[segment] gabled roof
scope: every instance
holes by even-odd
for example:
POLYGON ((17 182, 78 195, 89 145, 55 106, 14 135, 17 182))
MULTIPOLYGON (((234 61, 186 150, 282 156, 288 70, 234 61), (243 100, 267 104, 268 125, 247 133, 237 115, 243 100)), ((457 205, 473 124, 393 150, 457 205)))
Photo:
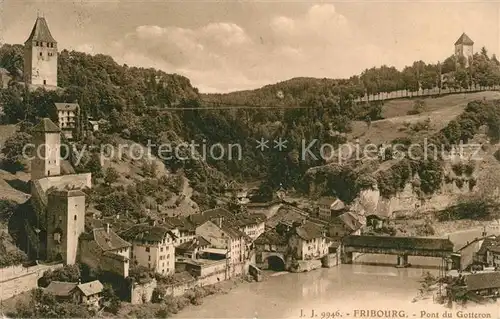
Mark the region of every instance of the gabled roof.
POLYGON ((317 200, 317 204, 325 206, 332 206, 338 199, 336 197, 332 197, 326 196, 327 197, 322 197, 317 200))
POLYGON ((37 41, 48 42, 57 43, 57 42, 52 36, 48 27, 48 25, 44 17, 38 17, 35 22, 34 26, 30 35, 26 42, 37 41))
POLYGON ((304 240, 310 240, 318 238, 324 237, 324 234, 323 229, 321 226, 311 222, 307 221, 302 225, 300 226, 295 229, 295 233, 301 238, 304 240))
POLYGON ((97 294, 102 292, 103 288, 102 284, 99 280, 95 280, 93 281, 81 284, 80 283, 77 287, 85 296, 89 296, 97 294))
POLYGON ((351 231, 355 231, 361 228, 363 226, 362 225, 356 217, 352 213, 348 212, 347 212, 337 217, 337 218, 341 220, 345 226, 351 230, 351 231))
POLYGON ((188 251, 192 251, 197 248, 208 246, 211 245, 209 244, 211 243, 201 236, 197 236, 195 239, 187 242, 185 242, 176 247, 176 249, 178 249, 188 251))
POLYGON ((493 288, 500 288, 500 272, 487 272, 481 273, 472 274, 465 276, 465 280, 466 286, 468 291, 473 291, 486 289, 493 288))
POLYGON ((94 228, 92 232, 93 232, 93 237, 96 242, 101 249, 105 252, 110 251, 117 250, 130 247, 132 245, 126 241, 119 236, 111 229, 107 232, 106 228, 94 228))
POLYGON ((286 236, 282 235, 279 233, 274 229, 270 229, 259 236, 254 242, 254 244, 260 245, 264 244, 273 245, 287 245, 288 242, 286 236))
POLYGON ((464 33, 463 33, 455 43, 455 45, 460 45, 458 44, 467 45, 472 45, 475 43, 470 39, 471 38, 464 33))
POLYGON ((79 107, 80 106, 76 103, 55 103, 56 109, 59 111, 76 111, 79 107))
POLYGON ((60 129, 51 119, 47 118, 43 118, 40 122, 40 123, 36 125, 33 129, 34 132, 53 133, 59 133, 60 129))
POLYGON ((148 224, 138 224, 140 225, 135 225, 121 233, 120 236, 128 240, 137 240, 146 241, 159 242, 163 240, 167 235, 169 235, 174 238, 175 236, 170 229, 165 227, 159 226, 152 226, 148 224))
POLYGON ((56 281, 52 281, 45 289, 45 291, 59 297, 66 297, 70 295, 72 290, 76 287, 77 287, 78 283, 66 282, 56 281))

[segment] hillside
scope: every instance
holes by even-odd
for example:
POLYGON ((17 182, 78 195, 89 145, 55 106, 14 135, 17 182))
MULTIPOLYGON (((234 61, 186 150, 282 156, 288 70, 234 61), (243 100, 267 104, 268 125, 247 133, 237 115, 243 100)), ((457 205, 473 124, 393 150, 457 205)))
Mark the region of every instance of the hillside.
POLYGON ((428 135, 435 133, 444 128, 450 121, 454 119, 462 113, 469 102, 476 100, 491 100, 500 99, 500 93, 493 91, 464 94, 453 94, 440 97, 425 98, 421 99, 425 104, 425 111, 416 115, 407 115, 414 107, 415 99, 402 99, 388 101, 383 105, 381 114, 382 120, 373 121, 369 124, 363 121, 354 121, 352 124, 352 130, 348 135, 348 140, 352 141, 358 139, 362 145, 368 142, 376 144, 387 143, 399 138, 414 137, 417 133, 428 135), (417 132, 411 127, 429 120, 428 127, 422 132, 417 132))

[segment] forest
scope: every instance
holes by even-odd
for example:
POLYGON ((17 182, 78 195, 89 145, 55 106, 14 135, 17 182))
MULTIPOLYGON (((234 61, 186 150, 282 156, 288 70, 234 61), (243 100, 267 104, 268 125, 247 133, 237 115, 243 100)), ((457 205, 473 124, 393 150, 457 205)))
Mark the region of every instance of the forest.
MULTIPOLYGON (((401 70, 388 66, 374 67, 348 79, 331 79, 297 78, 253 90, 222 94, 201 94, 186 77, 154 69, 120 65, 109 56, 98 54, 94 55, 64 50, 59 53, 58 66, 58 91, 46 91, 41 89, 31 92, 17 82, 21 76, 23 47, 19 45, 3 45, 0 49, 0 65, 15 76, 9 87, 0 91, 0 102, 3 108, 2 124, 22 124, 21 140, 29 139, 30 127, 42 117, 56 118, 53 102, 79 102, 83 118, 107 119, 110 123, 93 141, 80 135, 76 145, 88 143, 100 144, 109 141, 109 136, 117 136, 143 144, 149 141, 156 145, 168 143, 176 145, 185 141, 204 141, 208 144, 241 144, 243 156, 241 160, 216 160, 208 158, 205 164, 196 159, 164 161, 166 167, 173 171, 183 169, 196 191, 210 196, 222 193, 226 181, 242 181, 263 180, 265 187, 276 188, 280 186, 310 192, 306 172, 312 167, 326 164, 322 159, 299 160, 299 151, 302 140, 318 139, 317 147, 325 143, 336 145, 346 142, 345 133, 350 132, 352 121, 359 120, 368 122, 381 119, 382 102, 354 103, 354 99, 368 93, 436 87, 444 78, 449 86, 467 87, 473 83, 488 86, 500 84, 500 63, 494 55, 490 57, 484 48, 472 58, 468 67, 465 60, 449 57, 439 64, 427 64, 422 61, 417 61, 401 70), (255 149, 256 141, 262 138, 272 141, 281 137, 288 139, 287 148, 280 151, 272 148, 264 152, 255 149), (215 111, 203 108, 214 105, 247 105, 255 108, 231 108, 215 111), (277 106, 260 110, 259 106, 277 106), (305 108, 291 108, 298 105, 305 108)), ((397 188, 393 175, 362 177, 343 167, 331 179, 343 176, 347 184, 332 185, 328 192, 350 201, 362 187, 370 187, 374 179, 397 188)), ((88 161, 76 170, 102 173, 95 161, 88 161)), ((11 145, 4 153, 14 153, 15 145, 11 145)), ((396 190, 391 189, 383 192, 388 195, 396 190)), ((433 191, 433 186, 428 184, 427 191, 433 191)), ((456 133, 443 131, 441 135, 456 133)), ((312 148, 314 154, 320 150, 312 148)))

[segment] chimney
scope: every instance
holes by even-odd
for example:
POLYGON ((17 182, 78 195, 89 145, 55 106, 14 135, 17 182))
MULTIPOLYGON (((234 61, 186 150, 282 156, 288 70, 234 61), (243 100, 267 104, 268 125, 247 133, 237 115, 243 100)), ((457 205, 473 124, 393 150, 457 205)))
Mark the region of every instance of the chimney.
POLYGON ((109 235, 110 229, 110 225, 108 222, 106 225, 106 233, 108 233, 109 235))

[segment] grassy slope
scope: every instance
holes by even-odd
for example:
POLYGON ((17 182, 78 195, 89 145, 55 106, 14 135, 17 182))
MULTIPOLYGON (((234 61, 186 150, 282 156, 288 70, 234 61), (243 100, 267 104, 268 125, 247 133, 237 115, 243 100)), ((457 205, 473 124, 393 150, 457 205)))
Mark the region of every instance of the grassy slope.
POLYGON ((414 123, 424 121, 430 118, 431 124, 431 129, 425 133, 428 134, 442 129, 449 122, 462 113, 466 105, 473 100, 484 99, 491 100, 500 98, 500 92, 478 92, 480 93, 462 94, 456 94, 435 98, 429 98, 423 99, 427 107, 427 111, 418 115, 407 115, 408 111, 412 110, 415 99, 408 99, 392 100, 385 103, 382 112, 383 120, 376 121, 372 122, 370 127, 364 122, 354 122, 352 131, 348 136, 350 140, 355 140, 359 138, 361 143, 369 141, 376 144, 387 143, 397 138, 405 137, 409 135, 408 131, 403 130, 405 123, 414 123))

